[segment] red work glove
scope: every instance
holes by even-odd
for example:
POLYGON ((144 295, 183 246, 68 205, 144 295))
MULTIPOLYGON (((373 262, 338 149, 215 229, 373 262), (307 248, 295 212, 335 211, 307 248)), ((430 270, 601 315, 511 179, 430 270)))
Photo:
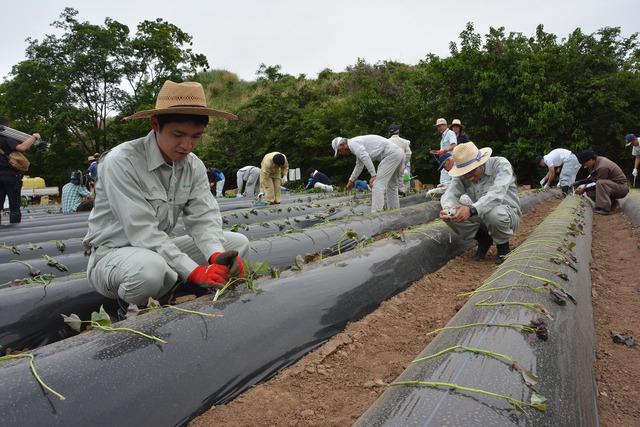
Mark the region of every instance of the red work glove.
POLYGON ((197 266, 190 274, 187 279, 190 282, 202 287, 207 288, 215 287, 218 288, 222 287, 227 283, 229 276, 229 267, 217 264, 212 264, 207 266, 197 266))
POLYGON ((238 256, 238 252, 234 250, 230 251, 220 252, 213 253, 209 258, 209 264, 214 265, 219 265, 226 266, 229 272, 229 276, 232 277, 243 278, 245 275, 244 265, 242 259, 238 256))

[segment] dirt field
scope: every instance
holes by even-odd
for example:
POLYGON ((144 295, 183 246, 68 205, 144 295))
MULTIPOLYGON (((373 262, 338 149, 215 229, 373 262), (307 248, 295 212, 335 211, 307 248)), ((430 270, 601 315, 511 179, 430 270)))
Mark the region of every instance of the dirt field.
POLYGON ((611 330, 631 334, 638 343, 640 338, 640 227, 632 226, 629 219, 618 209, 614 214, 605 217, 596 215, 594 221, 592 253, 594 260, 591 267, 593 285, 592 292, 596 334, 596 377, 599 393, 598 405, 601 425, 607 427, 640 426, 640 343, 631 349, 625 345, 614 343, 610 334, 611 330))
MULTIPOLYGON (((349 324, 344 332, 337 335, 325 344, 270 380, 249 390, 229 404, 215 407, 193 421, 190 426, 350 426, 382 393, 386 384, 394 380, 428 343, 432 337, 425 337, 424 333, 445 325, 464 303, 464 299, 455 297, 458 293, 476 288, 496 268, 494 246, 484 262, 473 261, 471 252, 454 259, 442 268, 416 282, 404 292, 381 304, 379 309, 357 322, 349 324)), ((560 203, 557 198, 543 203, 525 215, 514 239, 516 246, 560 203)))

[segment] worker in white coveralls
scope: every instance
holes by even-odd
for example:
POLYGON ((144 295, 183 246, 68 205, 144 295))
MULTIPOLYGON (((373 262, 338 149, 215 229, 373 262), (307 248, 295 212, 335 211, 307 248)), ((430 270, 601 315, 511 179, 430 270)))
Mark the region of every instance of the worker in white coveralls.
POLYGON ((259 188, 260 168, 253 166, 246 166, 237 170, 237 192, 236 197, 253 197, 257 196, 259 188))
POLYGON ((347 156, 353 154, 356 158, 356 164, 346 186, 347 190, 351 189, 365 166, 371 177, 369 183, 372 187, 372 201, 371 212, 377 212, 384 208, 386 195, 387 209, 399 209, 399 200, 398 191, 399 181, 404 164, 405 154, 398 146, 382 136, 376 135, 366 135, 350 138, 336 137, 331 141, 335 156, 347 156), (373 161, 380 161, 377 171, 374 166, 373 161))
POLYGON ((492 148, 478 149, 472 141, 455 147, 452 153, 454 164, 449 173, 452 179, 441 199, 442 210, 439 217, 464 240, 474 239, 478 241, 475 259, 483 259, 495 240, 497 248, 497 261, 502 262, 510 250, 509 242, 519 224, 521 213, 520 203, 512 167, 509 161, 503 157, 491 157, 492 148), (460 199, 466 193, 473 203, 469 205, 461 204, 460 199))
POLYGON ((537 156, 534 160, 535 165, 542 168, 547 167, 548 171, 542 179, 540 183, 543 188, 549 188, 556 174, 556 168, 560 167, 559 185, 564 195, 568 195, 572 186, 581 167, 576 155, 567 149, 562 148, 558 148, 551 151, 544 156, 537 156))
POLYGON ((399 185, 401 193, 407 193, 409 189, 411 173, 410 168, 410 163, 412 152, 410 148, 410 141, 399 136, 400 126, 396 124, 391 124, 388 129, 389 135, 389 140, 399 146, 403 151, 405 155, 404 162, 399 179, 399 185), (405 183, 405 177, 407 178, 405 183))
POLYGON ((92 250, 87 269, 88 283, 101 294, 119 301, 118 317, 122 317, 122 310, 126 310, 128 303, 145 306, 150 298, 164 300, 180 283, 187 282, 209 289, 224 286, 230 277, 244 275, 242 258, 249 250, 248 238, 238 233, 223 232, 219 206, 210 191, 204 164, 192 151, 199 145, 210 115, 236 120, 234 114, 208 108, 203 87, 197 82, 175 83, 167 80, 158 94, 155 109, 137 112, 127 119, 150 118, 152 130, 144 137, 118 145, 101 158, 99 176, 95 189, 95 206, 88 220, 88 230, 83 243, 92 250), (187 235, 174 239, 169 237, 181 214, 187 235), (201 259, 200 265, 193 259, 201 259))

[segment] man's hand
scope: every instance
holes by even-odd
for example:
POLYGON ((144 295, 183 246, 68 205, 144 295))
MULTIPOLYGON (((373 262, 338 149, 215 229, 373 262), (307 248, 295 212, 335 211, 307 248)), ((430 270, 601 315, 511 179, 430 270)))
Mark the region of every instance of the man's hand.
POLYGON ((575 191, 576 194, 581 195, 585 192, 586 187, 587 186, 583 184, 579 186, 578 186, 575 191))
POLYGON ((376 179, 376 176, 372 176, 369 181, 369 186, 372 187, 373 187, 374 183, 376 179))
POLYGON ((197 266, 190 274, 187 279, 190 282, 204 288, 221 288, 227 283, 229 276, 229 268, 226 266, 216 264, 212 264, 207 266, 197 266))
POLYGON ((547 180, 546 176, 545 178, 543 178, 540 182, 541 187, 545 188, 549 188, 547 187, 549 186, 545 187, 547 180))
POLYGON ((463 205, 457 205, 452 208, 444 209, 440 211, 439 217, 444 221, 455 223, 459 223, 464 221, 471 217, 471 211, 469 206, 463 205), (453 217, 449 216, 448 210, 454 209, 457 211, 453 217))
POLYGON ((351 190, 353 188, 354 182, 350 180, 349 180, 346 185, 346 190, 351 190))
POLYGON ((41 137, 39 133, 33 133, 32 136, 36 140, 40 139, 41 137))
POLYGON ((238 251, 232 250, 230 251, 220 252, 216 252, 212 254, 209 258, 209 264, 213 264, 225 266, 229 269, 229 276, 232 277, 243 278, 245 274, 244 264, 242 260, 238 255, 238 251))

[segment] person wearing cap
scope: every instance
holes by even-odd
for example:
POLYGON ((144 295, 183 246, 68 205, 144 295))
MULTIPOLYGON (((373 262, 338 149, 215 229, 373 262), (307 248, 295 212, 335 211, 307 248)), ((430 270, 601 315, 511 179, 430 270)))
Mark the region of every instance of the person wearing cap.
POLYGON ((492 148, 478 149, 472 141, 458 146, 452 152, 453 164, 449 172, 453 179, 440 200, 443 209, 439 216, 463 239, 476 239, 478 243, 475 259, 483 259, 494 242, 496 243, 498 262, 502 262, 510 250, 509 242, 520 222, 521 210, 513 169, 509 161, 503 157, 491 157, 492 148), (465 194, 470 198, 471 205, 461 204, 460 199, 465 194))
POLYGON ((632 147, 632 154, 635 158, 634 163, 634 167, 632 171, 632 175, 635 179, 638 175, 638 169, 640 166, 640 142, 637 137, 632 133, 628 133, 625 138, 627 145, 632 147))
MULTIPOLYGON (((25 153, 40 137, 39 133, 35 133, 22 142, 0 133, 0 210, 3 209, 5 198, 8 198, 9 206, 9 223, 21 223, 21 201, 22 173, 11 166, 10 159, 11 152, 25 153)), ((0 128, 10 127, 10 120, 6 117, 0 115, 0 128)))
POLYGON ((356 158, 356 164, 346 185, 347 191, 351 189, 364 168, 366 167, 371 177, 369 183, 372 188, 372 199, 371 212, 381 211, 385 205, 385 197, 387 209, 399 209, 399 198, 398 194, 399 180, 404 165, 405 153, 394 143, 379 135, 364 135, 351 138, 337 137, 332 140, 332 146, 335 158, 340 156, 344 157, 353 154, 356 158), (377 171, 374 166, 373 161, 379 161, 377 171))
POLYGON ((207 169, 207 174, 209 181, 211 190, 215 190, 217 198, 221 198, 225 195, 223 191, 225 182, 225 177, 223 172, 217 168, 212 168, 207 169))
POLYGON ((285 155, 279 152, 273 152, 265 155, 262 160, 261 164, 260 183, 260 190, 265 196, 266 202, 270 204, 279 204, 281 201, 281 185, 285 182, 289 167, 287 159, 285 155))
POLYGON ((449 127, 456 135, 457 143, 458 144, 469 142, 470 140, 469 136, 464 132, 464 127, 460 120, 458 119, 454 119, 449 127))
MULTIPOLYGON (((432 153, 439 155, 453 150, 457 144, 457 136, 448 126, 446 119, 442 118, 438 118, 435 124, 438 130, 441 134, 440 146, 440 150, 436 152, 432 151, 432 153)), ((447 184, 450 180, 450 178, 447 171, 441 168, 440 173, 440 184, 447 184)))
POLYGON ((254 197, 258 194, 260 174, 260 168, 251 165, 240 168, 236 173, 237 181, 237 192, 236 197, 254 197))
POLYGON ((568 149, 558 148, 551 151, 544 156, 537 156, 534 160, 535 165, 542 168, 547 167, 548 171, 540 182, 541 186, 545 189, 549 188, 556 174, 557 168, 560 168, 559 184, 562 190, 563 195, 568 195, 578 173, 580 168, 580 164, 576 156, 568 149))
POLYGON ((410 148, 410 141, 399 136, 400 126, 396 124, 391 124, 388 129, 389 135, 389 140, 398 146, 405 153, 404 163, 400 173, 399 181, 400 191, 403 193, 407 193, 411 174, 411 167, 410 163, 412 152, 410 148), (409 178, 405 183, 405 177, 409 178))
POLYGON ((307 174, 309 177, 308 182, 304 189, 305 190, 311 190, 309 189, 317 188, 325 192, 333 192, 333 187, 330 178, 325 174, 313 168, 307 168, 307 174))
POLYGON ((144 137, 123 143, 103 154, 100 164, 100 177, 95 186, 95 206, 89 217, 88 230, 83 242, 91 251, 87 269, 88 283, 102 295, 118 300, 120 307, 118 314, 121 319, 127 304, 146 305, 150 297, 167 303, 176 289, 186 282, 208 290, 224 286, 231 277, 244 275, 242 257, 249 251, 248 239, 241 234, 223 231, 219 207, 209 188, 205 164, 192 152, 200 143, 210 115, 235 120, 235 115, 208 107, 203 87, 199 83, 166 81, 158 94, 154 109, 137 112, 126 119, 150 119, 151 131, 144 137), (175 239, 169 238, 181 214, 187 235, 175 239))
MULTIPOLYGON (((448 185, 451 180, 451 178, 448 174, 443 176, 441 173, 441 180, 437 187, 427 191, 426 196, 428 198, 436 198, 441 195, 446 191, 448 185)), ((451 152, 446 152, 438 156, 438 171, 442 172, 442 170, 449 171, 453 165, 453 160, 451 152)))
POLYGON ((618 199, 625 197, 629 191, 629 185, 626 176, 620 167, 615 163, 609 159, 603 156, 596 155, 593 150, 585 150, 577 153, 577 158, 581 165, 590 171, 590 175, 585 179, 575 182, 576 190, 576 194, 584 194, 595 201, 595 213, 603 215, 608 215, 616 203, 618 199))
POLYGON ((89 190, 84 186, 82 172, 78 170, 72 173, 69 182, 62 187, 61 208, 63 214, 70 214, 85 211, 90 211, 93 207, 93 198, 89 190))
POLYGON ((97 180, 98 174, 98 164, 100 156, 100 154, 96 152, 93 156, 89 156, 87 160, 91 163, 90 164, 87 170, 87 173, 90 179, 95 182, 97 180))

